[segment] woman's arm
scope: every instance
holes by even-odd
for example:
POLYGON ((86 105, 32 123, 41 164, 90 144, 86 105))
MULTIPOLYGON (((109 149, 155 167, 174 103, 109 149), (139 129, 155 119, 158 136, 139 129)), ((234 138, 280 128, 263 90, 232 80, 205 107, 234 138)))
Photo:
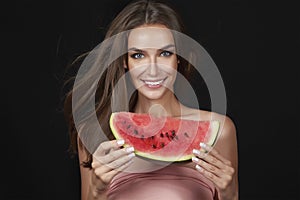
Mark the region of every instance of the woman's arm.
POLYGON ((238 158, 236 134, 236 129, 232 120, 228 117, 226 117, 221 134, 214 148, 206 144, 201 146, 210 153, 204 153, 198 150, 194 150, 194 153, 197 157, 192 160, 197 164, 196 169, 215 184, 217 188, 220 200, 238 200, 238 158))
MULTIPOLYGON (((238 184, 238 154, 237 143, 236 132, 236 128, 232 120, 228 117, 226 117, 222 133, 214 148, 216 150, 226 159, 230 162, 229 164, 233 167, 234 171, 234 173, 232 179, 232 184, 227 187, 227 191, 223 191, 223 192, 226 197, 226 192, 230 197, 231 193, 235 196, 231 199, 234 200, 238 200, 238 189, 239 191, 238 184)), ((222 191, 219 191, 219 195, 222 195, 222 191)), ((220 199, 226 199, 221 197, 220 199)))
POLYGON ((93 169, 87 168, 80 164, 84 161, 85 161, 88 156, 86 152, 84 150, 82 146, 80 146, 79 138, 79 136, 77 140, 78 148, 78 154, 80 170, 81 184, 81 200, 106 200, 106 195, 104 190, 101 191, 96 189, 99 188, 105 188, 106 186, 95 174, 93 169))
MULTIPOLYGON (((82 166, 81 163, 86 160, 88 156, 84 150, 82 146, 80 146, 79 137, 77 142, 78 146, 78 153, 80 169, 81 181, 81 200, 106 200, 106 197, 105 192, 99 193, 96 192, 94 187, 93 186, 92 182, 95 182, 97 181, 95 176, 93 172, 94 171, 90 169, 82 166)), ((104 185, 105 184, 98 181, 99 188, 100 186, 104 187, 104 185), (103 184, 103 185, 99 185, 99 184, 103 184)))
MULTIPOLYGON (((107 187, 115 175, 119 173, 129 167, 132 162, 132 160, 135 156, 133 147, 119 148, 124 144, 124 140, 113 140, 111 141, 105 141, 100 144, 97 149, 93 154, 93 161, 91 165, 92 169, 86 168, 80 165, 81 181, 81 188, 82 194, 81 196, 82 200, 107 200, 106 191, 107 187)), ((78 146, 79 162, 81 163, 87 158, 87 154, 85 153, 84 149, 78 146)))

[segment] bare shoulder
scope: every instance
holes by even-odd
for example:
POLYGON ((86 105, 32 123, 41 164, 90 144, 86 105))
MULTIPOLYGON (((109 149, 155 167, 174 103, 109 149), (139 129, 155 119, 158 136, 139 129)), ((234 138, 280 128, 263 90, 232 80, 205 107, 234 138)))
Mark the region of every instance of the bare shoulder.
POLYGON ((236 129, 235 125, 233 121, 229 116, 216 113, 212 112, 210 112, 212 117, 210 118, 213 120, 218 120, 220 123, 221 138, 224 137, 230 137, 230 135, 235 135, 236 133, 236 129))
POLYGON ((216 120, 220 122, 220 127, 219 136, 215 145, 215 149, 216 148, 220 150, 223 150, 229 146, 236 146, 236 127, 233 121, 229 116, 220 114, 215 112, 206 111, 200 110, 201 116, 203 116, 204 119, 209 120, 216 120))
POLYGON ((222 148, 222 150, 226 146, 236 145, 236 128, 234 123, 232 119, 228 116, 215 113, 211 114, 215 117, 212 118, 220 121, 220 132, 219 137, 216 144, 216 148, 222 148))
POLYGON ((216 120, 220 122, 220 129, 219 136, 215 145, 215 148, 220 151, 224 152, 229 151, 236 151, 237 142, 236 139, 236 127, 233 121, 229 116, 220 114, 219 113, 196 109, 185 107, 184 108, 184 113, 183 118, 185 119, 189 119, 202 121, 206 121, 216 120))
POLYGON ((206 113, 211 116, 212 116, 211 119, 220 121, 220 126, 219 135, 215 144, 214 147, 224 158, 228 159, 232 164, 236 171, 237 169, 238 162, 237 149, 237 142, 236 131, 236 127, 232 119, 228 116, 216 113, 210 112, 206 113))

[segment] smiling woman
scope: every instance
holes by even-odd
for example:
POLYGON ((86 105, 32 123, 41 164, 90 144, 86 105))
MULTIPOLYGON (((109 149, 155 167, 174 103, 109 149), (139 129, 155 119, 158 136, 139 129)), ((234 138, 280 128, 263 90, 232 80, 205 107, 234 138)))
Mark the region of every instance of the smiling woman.
MULTIPOLYGON (((80 164, 82 200, 91 199, 127 200, 144 199, 168 199, 183 200, 210 199, 233 200, 238 199, 237 154, 236 134, 233 122, 227 117, 216 113, 188 107, 182 104, 174 93, 174 85, 179 74, 188 79, 190 73, 191 65, 188 61, 179 56, 179 46, 173 31, 183 32, 183 26, 179 17, 171 7, 163 3, 153 1, 139 0, 127 5, 113 21, 106 35, 107 40, 124 31, 129 34, 118 43, 107 46, 107 49, 126 49, 127 53, 114 60, 102 74, 98 83, 93 84, 97 86, 95 99, 97 120, 110 141, 101 141, 92 153, 83 139, 90 138, 97 141, 93 134, 82 133, 84 129, 76 130, 72 113, 81 108, 72 107, 72 96, 78 87, 69 92, 65 101, 65 116, 69 123, 71 146, 78 153, 80 164), (124 140, 115 140, 109 127, 109 118, 112 112, 112 104, 113 94, 118 83, 128 72, 130 79, 135 88, 135 92, 130 98, 128 107, 130 112, 157 114, 170 117, 185 118, 196 120, 209 120, 213 119, 221 121, 222 133, 214 148, 206 144, 200 144, 208 153, 201 152, 200 148, 193 151, 194 155, 193 159, 185 162, 177 163, 171 163, 166 167, 146 173, 139 170, 160 164, 134 156, 134 146, 123 148, 124 140)), ((83 84, 78 86, 84 89, 85 93, 80 97, 84 102, 89 95, 90 89, 83 84)), ((121 93, 117 93, 119 103, 124 105, 127 101, 121 93)), ((108 55, 100 54, 96 59, 105 62, 108 55)), ((96 64, 99 68, 106 64, 96 64)), ((86 81, 94 80, 89 77, 86 81)), ((94 72, 86 72, 94 75, 94 72)))

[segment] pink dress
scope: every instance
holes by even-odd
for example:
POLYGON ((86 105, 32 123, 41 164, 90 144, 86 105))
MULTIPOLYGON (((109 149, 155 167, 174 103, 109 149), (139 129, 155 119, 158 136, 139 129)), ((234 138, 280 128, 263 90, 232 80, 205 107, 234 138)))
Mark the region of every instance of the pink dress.
POLYGON ((183 166, 171 165, 162 169, 147 173, 125 173, 123 172, 114 177, 107 191, 108 200, 181 200, 214 200, 218 199, 216 189, 212 182, 207 179, 194 169, 183 166))

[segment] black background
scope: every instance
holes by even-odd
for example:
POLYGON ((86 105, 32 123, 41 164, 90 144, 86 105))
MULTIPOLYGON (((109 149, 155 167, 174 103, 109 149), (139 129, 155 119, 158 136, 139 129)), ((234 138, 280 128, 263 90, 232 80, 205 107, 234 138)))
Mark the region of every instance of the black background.
MULTIPOLYGON (((174 4, 183 18, 189 35, 200 43, 209 53, 219 68, 225 84, 228 102, 228 114, 234 121, 238 130, 240 200, 256 199, 291 200, 299 199, 299 155, 297 154, 299 141, 299 90, 297 85, 299 77, 297 57, 299 57, 299 16, 296 4, 288 1, 246 1, 240 0, 214 1, 185 1, 173 0, 174 4)), ((1 146, 1 199, 79 199, 79 180, 78 161, 69 157, 67 150, 69 141, 61 107, 63 76, 66 64, 78 55, 94 47, 101 42, 108 24, 129 0, 83 1, 39 1, 33 0, 19 1, 15 0, 1 5, 1 93, 1 146)))

